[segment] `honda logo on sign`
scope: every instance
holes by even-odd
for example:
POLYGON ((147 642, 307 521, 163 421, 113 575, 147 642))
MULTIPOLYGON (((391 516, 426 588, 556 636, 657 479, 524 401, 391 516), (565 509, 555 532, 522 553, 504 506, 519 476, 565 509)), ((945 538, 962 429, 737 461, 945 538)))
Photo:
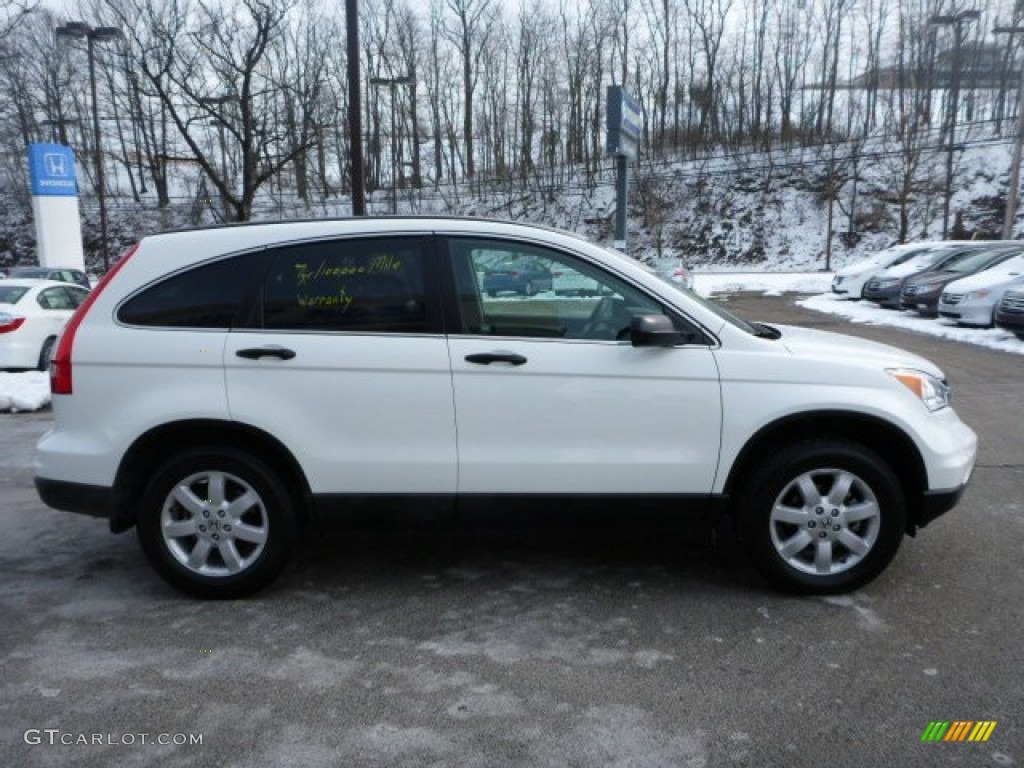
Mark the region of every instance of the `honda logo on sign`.
POLYGON ((63 154, 48 153, 44 155, 44 159, 47 175, 54 177, 66 177, 68 174, 68 169, 67 156, 63 154))

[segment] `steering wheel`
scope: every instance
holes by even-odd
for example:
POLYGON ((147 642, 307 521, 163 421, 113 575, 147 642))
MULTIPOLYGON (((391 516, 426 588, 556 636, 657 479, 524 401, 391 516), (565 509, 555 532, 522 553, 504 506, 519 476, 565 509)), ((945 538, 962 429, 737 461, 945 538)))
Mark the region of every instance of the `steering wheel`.
POLYGON ((620 300, 612 296, 606 296, 601 298, 582 330, 583 338, 602 340, 620 340, 627 337, 629 333, 629 321, 622 318, 620 300))

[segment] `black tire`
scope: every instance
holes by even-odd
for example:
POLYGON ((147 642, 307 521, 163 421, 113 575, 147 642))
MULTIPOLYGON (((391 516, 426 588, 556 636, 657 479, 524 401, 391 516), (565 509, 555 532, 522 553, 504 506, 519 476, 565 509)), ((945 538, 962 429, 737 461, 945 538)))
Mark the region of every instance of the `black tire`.
POLYGON ((739 495, 738 526, 743 545, 753 566, 768 582, 785 591, 808 594, 828 594, 851 591, 875 579, 894 558, 905 532, 906 508, 902 488, 891 468, 875 453, 858 443, 841 439, 819 439, 800 442, 776 452, 757 466, 739 495), (829 492, 843 496, 839 502, 828 498, 829 492))
POLYGON ((39 359, 37 365, 37 370, 42 371, 48 371, 56 342, 56 337, 48 337, 41 348, 39 359))
POLYGON ((273 469, 255 457, 228 446, 206 446, 177 454, 159 469, 143 493, 137 521, 137 533, 142 549, 157 572, 171 585, 187 594, 206 599, 230 599, 252 594, 272 582, 286 565, 298 532, 293 500, 273 469), (179 486, 189 488, 191 511, 171 494, 181 496, 179 486), (190 556, 196 558, 195 565, 186 561, 190 556), (195 532, 182 532, 181 528, 193 528, 195 532), (242 504, 230 504, 240 500, 248 493, 242 504), (177 533, 172 532, 172 525, 180 527, 177 533))

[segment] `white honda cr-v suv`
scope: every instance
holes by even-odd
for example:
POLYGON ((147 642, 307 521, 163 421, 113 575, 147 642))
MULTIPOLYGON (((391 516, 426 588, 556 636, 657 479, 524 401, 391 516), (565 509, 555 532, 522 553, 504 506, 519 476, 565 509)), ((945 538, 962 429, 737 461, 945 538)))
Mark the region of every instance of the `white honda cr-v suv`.
POLYGON ((284 567, 300 524, 354 505, 503 503, 510 510, 585 498, 594 505, 662 502, 673 510, 733 515, 751 561, 768 580, 785 589, 818 593, 850 590, 874 578, 894 556, 902 538, 954 506, 972 474, 977 437, 953 412, 943 374, 928 361, 903 350, 833 334, 746 322, 652 274, 634 261, 569 234, 531 226, 472 219, 357 219, 221 227, 150 236, 126 253, 71 320, 58 345, 51 368, 55 427, 40 440, 34 471, 39 494, 52 507, 109 518, 113 532, 136 527, 144 551, 160 574, 177 587, 203 597, 236 597, 267 585, 284 567), (575 274, 596 288, 585 297, 486 291, 481 287, 490 267, 517 259, 538 262, 554 273, 575 274))

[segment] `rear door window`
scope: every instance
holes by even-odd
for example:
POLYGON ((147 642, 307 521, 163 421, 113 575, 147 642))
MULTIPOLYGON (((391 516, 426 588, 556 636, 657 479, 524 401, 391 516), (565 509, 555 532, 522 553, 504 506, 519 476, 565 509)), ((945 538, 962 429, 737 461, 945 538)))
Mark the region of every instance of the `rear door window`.
POLYGON ((409 334, 439 332, 440 326, 436 304, 427 293, 426 258, 432 239, 420 237, 368 237, 334 240, 276 248, 264 283, 262 325, 267 330, 290 330, 388 333, 409 334))
POLYGON ((52 310, 70 310, 75 309, 77 305, 74 302, 69 292, 63 287, 55 287, 42 290, 37 298, 37 302, 41 308, 52 310))

